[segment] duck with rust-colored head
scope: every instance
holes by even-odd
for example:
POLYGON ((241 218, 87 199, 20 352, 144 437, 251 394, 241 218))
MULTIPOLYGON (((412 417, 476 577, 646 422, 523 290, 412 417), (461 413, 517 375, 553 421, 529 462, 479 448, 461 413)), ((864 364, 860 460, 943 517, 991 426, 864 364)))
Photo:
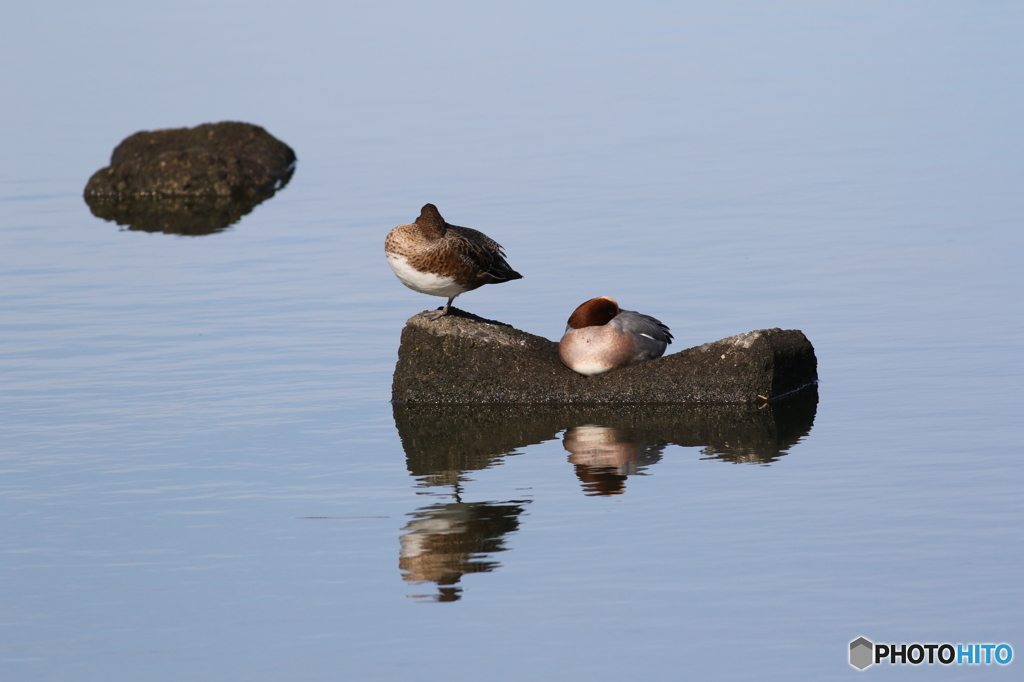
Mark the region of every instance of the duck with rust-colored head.
POLYGON ((609 297, 599 297, 587 301, 579 306, 569 318, 565 333, 560 341, 558 350, 561 361, 572 370, 587 376, 594 376, 618 368, 661 357, 673 339, 668 327, 653 317, 635 312, 620 309, 617 301, 609 297))
POLYGON ((447 304, 443 308, 425 314, 432 320, 447 314, 455 297, 484 285, 500 283, 522 278, 505 260, 502 247, 483 233, 473 229, 447 224, 434 205, 429 203, 422 207, 420 215, 413 223, 400 225, 391 230, 385 241, 385 251, 389 265, 403 284, 420 293, 448 298, 447 304))

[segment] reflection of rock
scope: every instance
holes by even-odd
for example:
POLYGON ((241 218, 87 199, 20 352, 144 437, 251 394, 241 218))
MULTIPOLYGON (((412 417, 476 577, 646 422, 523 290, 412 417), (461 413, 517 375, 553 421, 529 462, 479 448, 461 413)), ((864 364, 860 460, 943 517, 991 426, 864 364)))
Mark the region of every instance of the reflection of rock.
POLYGON ((230 197, 200 198, 145 198, 123 197, 108 198, 85 197, 91 210, 97 217, 126 226, 130 230, 197 236, 219 232, 234 223, 268 197, 241 198, 237 200, 230 197))
POLYGON ((556 438, 558 433, 584 425, 598 425, 618 431, 621 447, 627 449, 626 442, 637 444, 637 463, 644 464, 645 447, 658 447, 668 444, 703 448, 707 456, 735 462, 769 463, 779 458, 811 430, 819 396, 814 386, 788 397, 758 407, 738 405, 429 405, 397 404, 393 406, 395 422, 406 453, 409 472, 431 485, 454 484, 464 472, 496 466, 505 455, 518 448, 556 438))
POLYGON ((518 529, 518 517, 523 511, 522 503, 456 503, 431 505, 414 512, 402 535, 399 566, 405 580, 415 582, 435 582, 439 588, 439 594, 433 597, 439 601, 456 601, 459 597, 460 589, 456 585, 464 574, 493 571, 499 564, 482 556, 504 551, 504 536, 518 529))
POLYGON ((563 439, 563 446, 570 454, 568 461, 575 466, 577 476, 584 484, 584 489, 587 495, 605 495, 618 494, 624 492, 624 483, 627 477, 639 473, 644 467, 660 460, 664 444, 649 444, 638 442, 636 435, 629 431, 602 426, 588 424, 569 429, 563 439))
POLYGON ((138 132, 122 141, 113 152, 110 165, 93 174, 85 189, 85 199, 94 214, 135 230, 193 235, 207 234, 220 230, 236 221, 285 185, 293 173, 296 157, 291 149, 258 126, 237 122, 224 122, 187 128, 138 132))
POLYGON ((593 377, 585 377, 566 368, 557 357, 557 343, 453 308, 450 314, 432 322, 419 315, 412 317, 404 328, 392 388, 393 401, 415 403, 708 403, 762 403, 813 384, 817 381, 816 360, 811 344, 800 331, 775 329, 750 332, 593 377))
POLYGON ((709 458, 741 463, 767 464, 775 461, 810 432, 816 413, 818 401, 818 392, 816 387, 812 390, 802 391, 786 399, 766 405, 755 414, 746 415, 746 423, 752 428, 737 428, 737 422, 731 419, 724 422, 718 422, 711 428, 700 435, 691 445, 702 445, 704 454, 709 458))
MULTIPOLYGON (((553 439, 565 431, 563 444, 588 496, 622 493, 626 478, 659 461, 667 444, 704 448, 705 454, 727 460, 767 463, 778 459, 811 430, 817 405, 817 389, 814 385, 787 398, 757 407, 737 405, 491 405, 453 405, 393 404, 394 417, 405 452, 410 473, 428 486, 454 486, 457 494, 464 472, 500 465, 503 457, 522 447, 553 439)), ((400 568, 408 581, 437 583, 438 594, 423 595, 443 602, 460 599, 459 579, 466 573, 492 571, 498 564, 485 555, 504 550, 503 537, 516 529, 525 501, 500 503, 453 503, 432 505, 415 511, 401 538, 400 568)))
POLYGON ((407 457, 407 466, 410 473, 429 485, 450 485, 456 483, 463 472, 488 468, 499 463, 503 457, 517 448, 551 439, 555 434, 550 423, 531 421, 524 413, 521 407, 505 405, 450 406, 393 404, 393 413, 400 438, 407 457))

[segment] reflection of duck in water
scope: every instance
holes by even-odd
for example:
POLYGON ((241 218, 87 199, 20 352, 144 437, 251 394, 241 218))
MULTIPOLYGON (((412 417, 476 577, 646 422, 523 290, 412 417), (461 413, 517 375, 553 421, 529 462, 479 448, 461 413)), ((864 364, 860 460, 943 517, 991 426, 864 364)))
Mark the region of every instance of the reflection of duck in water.
POLYGON ((463 575, 469 573, 489 572, 500 566, 498 562, 486 560, 486 555, 505 550, 504 541, 505 535, 518 529, 518 516, 523 510, 522 504, 468 503, 457 502, 427 506, 414 512, 402 535, 399 566, 407 582, 433 582, 438 585, 439 594, 432 597, 439 601, 454 601, 460 598, 461 588, 456 585, 463 575))
POLYGON ((579 306, 569 318, 565 333, 559 344, 559 357, 566 366, 579 373, 588 376, 598 375, 615 369, 662 356, 672 340, 668 327, 655 318, 632 311, 621 310, 615 300, 609 297, 599 297, 587 301, 579 306))
POLYGON ((447 304, 440 311, 432 311, 426 316, 435 319, 447 314, 454 299, 459 295, 487 284, 500 283, 522 278, 505 260, 502 246, 478 230, 447 224, 434 204, 425 204, 414 223, 396 226, 385 238, 385 251, 389 265, 403 284, 420 293, 448 298, 447 304))
POLYGON ((650 444, 637 442, 632 434, 618 429, 594 425, 584 425, 567 430, 563 440, 563 446, 570 454, 568 461, 572 463, 587 495, 610 495, 624 493, 624 483, 628 476, 641 473, 643 468, 660 460, 664 444, 650 444))

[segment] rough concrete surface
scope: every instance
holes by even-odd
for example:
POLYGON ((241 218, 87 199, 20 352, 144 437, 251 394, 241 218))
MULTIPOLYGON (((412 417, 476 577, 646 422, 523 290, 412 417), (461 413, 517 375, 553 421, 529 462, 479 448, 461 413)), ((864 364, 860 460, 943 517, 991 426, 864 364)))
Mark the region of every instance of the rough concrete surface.
POLYGON ((400 403, 522 403, 526 404, 655 403, 693 403, 712 404, 763 403, 816 383, 816 360, 812 345, 801 331, 774 329, 752 331, 593 377, 585 377, 566 368, 558 359, 556 343, 496 321, 486 320, 452 307, 450 314, 431 322, 420 314, 409 319, 402 333, 398 361, 393 378, 392 399, 400 403))
POLYGON ((293 150, 259 126, 240 122, 207 123, 196 127, 137 132, 124 140, 114 149, 110 165, 97 171, 89 180, 84 192, 87 197, 133 196, 138 197, 167 196, 254 196, 271 194, 285 184, 293 171, 296 158, 293 150))
POLYGON ((110 165, 93 174, 85 189, 85 200, 94 215, 135 230, 197 236, 221 231, 238 220, 285 185, 291 177, 296 160, 293 150, 258 126, 239 122, 222 122, 186 128, 138 132, 123 140, 113 152, 110 165))

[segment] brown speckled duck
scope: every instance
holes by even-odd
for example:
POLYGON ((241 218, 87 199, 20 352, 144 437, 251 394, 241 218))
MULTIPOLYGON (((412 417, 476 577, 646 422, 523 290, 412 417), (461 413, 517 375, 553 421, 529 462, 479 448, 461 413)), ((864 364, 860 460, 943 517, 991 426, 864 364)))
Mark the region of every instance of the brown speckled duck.
POLYGON ((523 277, 505 262, 502 246, 478 230, 447 224, 434 205, 427 203, 414 223, 400 225, 391 230, 385 241, 385 251, 389 265, 403 284, 420 293, 448 298, 447 303, 443 308, 425 314, 432 320, 447 314, 455 297, 484 285, 505 282, 523 277))

